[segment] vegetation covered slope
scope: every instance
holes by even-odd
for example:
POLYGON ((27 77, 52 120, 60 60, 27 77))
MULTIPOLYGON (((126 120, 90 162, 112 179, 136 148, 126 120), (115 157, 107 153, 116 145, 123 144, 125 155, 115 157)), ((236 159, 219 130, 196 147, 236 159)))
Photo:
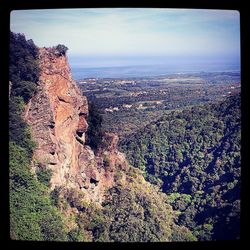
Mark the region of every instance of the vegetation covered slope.
MULTIPOLYGON (((32 162, 32 156, 35 145, 30 134, 29 129, 22 116, 27 103, 37 90, 37 82, 39 78, 38 59, 38 50, 31 40, 27 41, 23 35, 10 33, 10 74, 11 90, 9 106, 9 149, 10 153, 9 157, 10 169, 9 173, 10 183, 9 187, 10 209, 10 238, 16 240, 55 241, 105 241, 109 242, 132 241, 188 241, 196 239, 187 228, 178 226, 175 222, 176 214, 168 203, 167 197, 144 180, 139 170, 132 167, 116 166, 115 173, 115 182, 113 187, 106 192, 106 198, 102 204, 87 202, 81 189, 71 189, 67 187, 57 187, 51 191, 50 186, 50 178, 52 173, 44 165, 38 173, 33 173, 32 162)), ((95 147, 100 146, 100 132, 94 124, 100 122, 98 115, 90 113, 91 129, 89 135, 89 144, 95 147)), ((66 53, 67 48, 59 45, 56 49, 59 57, 66 53)))
POLYGON ((197 240, 186 227, 178 226, 175 222, 175 218, 177 218, 177 214, 168 203, 167 196, 145 181, 138 169, 131 167, 126 170, 119 169, 119 171, 116 175, 116 185, 108 190, 107 190, 105 199, 100 206, 98 204, 86 202, 80 192, 73 190, 66 193, 60 192, 56 199, 58 208, 67 212, 73 209, 77 211, 75 219, 76 225, 74 230, 76 233, 75 241, 80 241, 77 235, 80 231, 84 236, 84 241, 105 242, 151 242, 186 241, 195 241, 197 240))
POLYGON ((240 133, 241 129, 240 104, 240 94, 230 97, 226 100, 220 103, 197 106, 181 111, 174 111, 168 115, 163 116, 155 123, 150 124, 139 132, 128 137, 121 142, 121 147, 126 154, 131 164, 143 170, 147 180, 160 186, 165 193, 169 194, 169 200, 174 208, 182 212, 178 219, 178 223, 194 230, 195 235, 201 240, 220 239, 239 239, 240 193, 240 133))
POLYGON ((10 235, 11 239, 22 240, 52 240, 59 241, 66 240, 66 231, 64 226, 62 217, 57 208, 52 205, 49 195, 49 191, 45 184, 38 181, 31 172, 30 165, 30 160, 25 149, 19 146, 15 142, 10 142, 10 220, 10 235))

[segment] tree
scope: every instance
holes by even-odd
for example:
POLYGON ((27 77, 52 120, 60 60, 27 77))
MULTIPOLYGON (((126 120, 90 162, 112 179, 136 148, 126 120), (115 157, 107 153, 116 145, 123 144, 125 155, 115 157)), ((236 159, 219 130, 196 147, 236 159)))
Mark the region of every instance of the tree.
POLYGON ((233 240, 239 237, 238 218, 236 214, 229 216, 232 203, 239 200, 239 186, 237 186, 240 176, 240 131, 241 127, 240 114, 240 95, 236 94, 218 103, 212 103, 203 105, 195 106, 179 112, 174 112, 165 115, 134 134, 129 135, 120 142, 120 146, 126 154, 131 164, 138 168, 144 160, 146 180, 154 184, 160 183, 157 179, 163 180, 162 190, 168 194, 180 193, 181 197, 170 202, 174 208, 183 210, 183 214, 177 222, 190 228, 199 227, 199 240, 213 239, 217 239, 230 236, 233 240), (224 229, 226 224, 235 225, 231 228, 232 232, 226 234, 226 229, 224 229), (204 230, 203 225, 211 224, 210 230, 204 230), (231 203, 227 208, 222 204, 231 203), (212 220, 212 223, 207 223, 208 218, 212 220), (141 144, 146 146, 141 150, 141 144), (217 216, 221 213, 224 216, 217 216))
POLYGON ((66 53, 68 49, 65 45, 59 44, 55 47, 56 51, 60 54, 58 55, 66 55, 66 53))
POLYGON ((100 145, 102 140, 103 135, 102 126, 102 117, 98 108, 92 103, 91 104, 90 102, 89 107, 88 123, 89 127, 88 130, 86 134, 87 135, 86 142, 88 144, 94 149, 97 149, 98 145, 100 145))
POLYGON ((56 240, 61 241, 66 240, 66 233, 63 221, 62 216, 56 208, 52 206, 47 187, 38 182, 30 170, 30 160, 26 151, 26 150, 19 146, 14 142, 10 142, 9 147, 9 162, 10 168, 9 173, 10 183, 9 187, 10 193, 10 232, 12 239, 21 240, 56 240))
POLYGON ((24 102, 21 96, 14 97, 16 96, 12 97, 11 98, 9 102, 9 140, 14 142, 26 149, 28 154, 31 160, 32 155, 35 145, 34 141, 32 139, 30 131, 28 126, 25 122, 21 116, 21 115, 24 110, 24 102))
POLYGON ((27 81, 18 81, 20 82, 16 83, 15 87, 12 91, 12 95, 17 96, 22 96, 25 103, 27 103, 30 99, 37 91, 37 86, 33 82, 27 81))
POLYGON ((37 88, 37 82, 39 78, 40 71, 38 63, 38 49, 35 45, 32 40, 27 40, 23 34, 16 34, 10 31, 10 42, 9 65, 9 79, 12 84, 12 90, 13 94, 17 96, 19 95, 23 97, 26 103, 31 96, 32 95, 27 95, 27 91, 32 92, 37 88), (16 87, 19 90, 15 91, 16 87), (25 96, 24 98, 23 93, 25 96))
POLYGON ((43 168, 41 169, 37 172, 37 177, 38 181, 42 183, 48 187, 50 186, 50 180, 52 176, 52 171, 51 169, 43 168))

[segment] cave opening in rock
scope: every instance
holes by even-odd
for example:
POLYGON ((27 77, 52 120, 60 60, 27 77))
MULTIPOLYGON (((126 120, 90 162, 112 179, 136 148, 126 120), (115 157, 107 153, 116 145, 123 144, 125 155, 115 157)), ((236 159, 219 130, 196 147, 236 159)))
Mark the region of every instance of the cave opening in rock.
POLYGON ((76 134, 80 137, 82 137, 83 133, 82 131, 76 131, 76 134))
POLYGON ((84 116, 82 117, 86 118, 86 113, 82 112, 80 112, 79 115, 79 117, 84 116))
POLYGON ((55 126, 55 125, 56 124, 52 123, 48 125, 52 130, 55 126))
POLYGON ((90 178, 90 182, 92 185, 92 183, 96 185, 97 185, 98 181, 92 178, 90 178))

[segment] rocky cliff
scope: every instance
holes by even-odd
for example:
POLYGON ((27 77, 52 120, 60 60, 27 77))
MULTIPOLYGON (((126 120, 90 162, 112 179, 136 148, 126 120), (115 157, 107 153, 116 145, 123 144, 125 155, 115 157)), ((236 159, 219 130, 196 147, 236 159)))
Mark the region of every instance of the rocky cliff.
POLYGON ((114 169, 118 166, 126 168, 127 164, 124 155, 118 151, 116 147, 118 138, 115 134, 106 134, 103 139, 105 146, 101 147, 96 154, 89 146, 85 145, 85 134, 88 128, 87 120, 88 112, 88 106, 87 99, 81 93, 75 82, 73 81, 66 56, 57 54, 52 48, 41 48, 39 51, 39 59, 41 72, 39 82, 38 91, 36 95, 32 97, 26 108, 25 114, 25 118, 30 126, 33 137, 37 145, 34 153, 33 162, 34 170, 37 171, 41 168, 48 168, 52 170, 53 175, 51 179, 51 190, 56 186, 81 189, 85 193, 85 197, 90 200, 98 202, 102 201, 103 194, 105 189, 112 186, 114 182, 114 169))

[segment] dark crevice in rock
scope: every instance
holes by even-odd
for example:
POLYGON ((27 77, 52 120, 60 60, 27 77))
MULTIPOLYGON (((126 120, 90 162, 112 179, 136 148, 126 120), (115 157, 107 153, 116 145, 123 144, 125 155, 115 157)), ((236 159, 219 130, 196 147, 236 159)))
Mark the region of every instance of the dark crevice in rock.
POLYGON ((83 133, 83 132, 79 130, 75 132, 77 133, 76 134, 80 137, 82 137, 83 133))
POLYGON ((92 185, 92 183, 96 185, 98 184, 96 183, 100 182, 92 178, 90 178, 90 182, 92 185))
POLYGON ((57 165, 57 163, 53 162, 48 163, 51 165, 57 165))
POLYGON ((59 101, 65 102, 66 103, 70 103, 70 102, 65 100, 65 99, 60 96, 58 96, 59 101))
POLYGON ((76 138, 78 142, 79 142, 83 145, 84 145, 84 141, 80 138, 82 137, 78 137, 80 136, 76 133, 76 138))
POLYGON ((55 126, 55 122, 52 121, 48 126, 49 126, 49 128, 53 129, 55 126))
POLYGON ((83 112, 80 112, 79 115, 79 117, 83 116, 85 119, 87 116, 87 114, 83 112))

